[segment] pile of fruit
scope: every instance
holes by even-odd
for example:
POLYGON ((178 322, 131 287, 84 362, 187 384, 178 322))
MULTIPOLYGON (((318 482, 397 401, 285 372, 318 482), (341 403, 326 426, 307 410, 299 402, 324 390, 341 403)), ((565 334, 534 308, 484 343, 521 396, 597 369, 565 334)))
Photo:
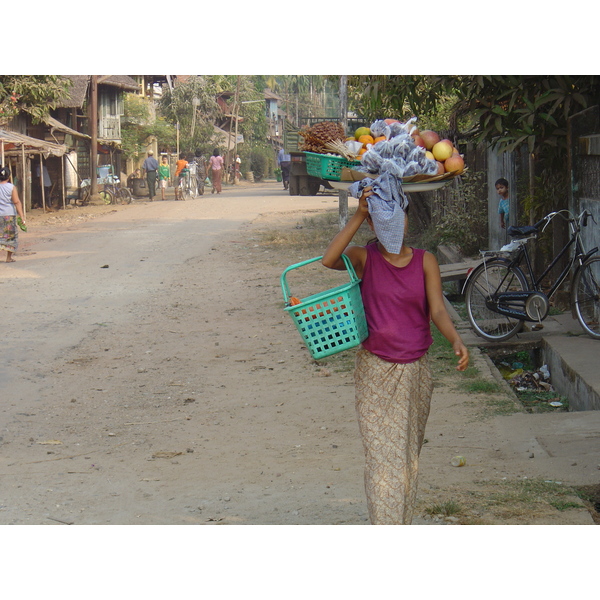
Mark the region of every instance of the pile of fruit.
MULTIPOLYGON (((437 133, 431 130, 425 130, 421 131, 409 121, 407 124, 410 135, 415 145, 425 149, 425 155, 428 159, 437 161, 438 169, 437 173, 441 174, 449 172, 461 173, 466 166, 463 158, 450 140, 441 138, 437 133)), ((372 148, 377 149, 377 144, 388 139, 385 135, 377 135, 368 127, 358 127, 353 137, 346 138, 347 141, 356 141, 363 144, 358 153, 360 158, 372 148)), ((384 123, 389 126, 401 123, 396 119, 384 119, 384 123)), ((381 133, 381 127, 377 127, 377 133, 381 133)), ((381 124, 381 120, 375 123, 381 124)))
POLYGON ((326 121, 321 122, 309 127, 302 128, 298 133, 303 138, 303 142, 298 146, 301 151, 325 154, 332 153, 328 146, 333 142, 343 142, 346 138, 343 126, 339 123, 335 122, 326 121))

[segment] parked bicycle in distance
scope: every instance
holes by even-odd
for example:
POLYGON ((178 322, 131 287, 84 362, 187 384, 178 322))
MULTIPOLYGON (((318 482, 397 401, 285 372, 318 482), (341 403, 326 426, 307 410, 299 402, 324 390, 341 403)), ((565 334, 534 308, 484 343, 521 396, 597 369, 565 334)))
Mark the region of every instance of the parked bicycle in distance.
POLYGON ((477 335, 490 341, 504 341, 518 333, 526 322, 534 323, 532 329, 540 329, 549 312, 551 298, 571 272, 571 309, 586 334, 595 339, 600 339, 600 256, 593 256, 598 250, 597 246, 589 251, 584 250, 581 238, 581 229, 587 226, 592 213, 584 210, 577 218, 569 210, 560 210, 548 214, 533 226, 509 227, 507 233, 514 240, 500 251, 481 251, 485 261, 469 273, 465 286, 465 299, 469 321, 477 335), (528 240, 536 238, 557 215, 569 221, 570 238, 538 278, 534 275, 530 256, 527 247, 528 240), (555 265, 573 248, 572 253, 565 267, 546 292, 542 291, 542 285, 555 265))
MULTIPOLYGON (((127 187, 122 185, 118 177, 111 175, 97 181, 103 188, 98 190, 98 194, 104 204, 130 204, 133 198, 131 192, 127 187)), ((89 205, 91 189, 91 181, 88 177, 81 182, 78 202, 80 206, 84 206, 89 205)))

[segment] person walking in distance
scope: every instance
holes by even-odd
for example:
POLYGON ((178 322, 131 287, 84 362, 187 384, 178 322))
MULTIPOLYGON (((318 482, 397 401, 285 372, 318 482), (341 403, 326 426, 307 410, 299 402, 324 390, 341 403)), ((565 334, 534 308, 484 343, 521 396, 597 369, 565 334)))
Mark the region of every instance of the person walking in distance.
POLYGON ((6 250, 6 263, 15 262, 13 255, 17 249, 18 245, 18 229, 17 216, 21 219, 23 228, 26 224, 21 201, 18 195, 17 188, 9 181, 10 177, 10 171, 8 167, 0 166, 0 250, 6 250))
POLYGON ((158 170, 159 180, 159 184, 161 192, 161 200, 165 201, 165 191, 167 187, 170 176, 170 169, 167 156, 163 156, 162 161, 160 165, 158 170))
POLYGON ((356 410, 365 456, 365 487, 371 524, 411 524, 417 488, 418 462, 429 412, 433 386, 427 348, 433 343, 430 328, 431 320, 451 344, 458 361, 457 370, 464 371, 468 366, 469 354, 454 326, 444 304, 439 266, 432 253, 405 245, 404 239, 408 225, 408 201, 402 192, 403 201, 391 218, 389 210, 370 209, 367 200, 373 193, 371 186, 365 186, 361 193, 357 210, 347 224, 332 240, 322 258, 322 265, 339 271, 346 268, 341 254, 347 254, 361 282, 361 291, 369 333, 356 355, 355 376, 355 396, 356 410), (364 246, 349 244, 365 219, 378 238, 364 246))
POLYGON ((283 185, 285 190, 287 190, 289 186, 289 182, 291 166, 291 155, 285 152, 283 148, 281 148, 278 153, 277 160, 278 165, 281 169, 283 185))
POLYGON ((145 173, 149 191, 149 198, 151 202, 156 194, 156 185, 157 173, 159 166, 158 161, 154 158, 152 150, 149 149, 147 158, 144 161, 142 168, 145 173))
POLYGON ((211 193, 221 193, 222 189, 221 185, 224 160, 220 155, 219 151, 215 148, 212 155, 209 160, 209 168, 211 169, 212 181, 212 189, 211 193))

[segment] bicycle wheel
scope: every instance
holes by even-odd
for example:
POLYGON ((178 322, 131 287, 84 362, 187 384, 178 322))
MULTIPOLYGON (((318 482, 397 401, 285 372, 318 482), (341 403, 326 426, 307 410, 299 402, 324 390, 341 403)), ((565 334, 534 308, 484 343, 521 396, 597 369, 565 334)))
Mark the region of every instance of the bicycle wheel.
POLYGON ((88 204, 90 196, 90 188, 88 187, 82 187, 81 189, 80 187, 79 200, 79 205, 81 206, 85 206, 88 204))
POLYGON ((520 331, 523 325, 521 320, 500 314, 492 311, 485 302, 497 293, 523 291, 528 288, 525 276, 519 268, 509 266, 509 262, 501 259, 493 259, 476 268, 469 279, 465 292, 465 298, 468 316, 471 325, 477 335, 490 341, 502 341, 508 339, 520 331))
POLYGON ((189 200, 191 197, 190 187, 184 184, 182 187, 181 192, 181 199, 184 200, 189 200))
POLYGON ((107 190, 103 190, 98 193, 102 201, 106 204, 113 204, 114 202, 114 197, 112 193, 107 190))
POLYGON ((573 283, 574 303, 576 315, 579 322, 584 331, 591 337, 595 339, 600 339, 600 257, 595 257, 587 260, 577 273, 573 283))
POLYGON ((121 188, 118 190, 119 198, 122 204, 130 204, 132 201, 132 195, 129 189, 127 188, 121 188))

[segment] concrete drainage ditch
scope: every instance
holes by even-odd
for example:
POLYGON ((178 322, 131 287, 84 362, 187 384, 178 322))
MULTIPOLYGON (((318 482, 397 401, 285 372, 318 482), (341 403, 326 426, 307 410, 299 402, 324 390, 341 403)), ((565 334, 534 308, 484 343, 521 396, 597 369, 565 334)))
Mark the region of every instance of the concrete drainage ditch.
MULTIPOLYGON (((529 343, 522 346, 512 345, 507 348, 492 348, 488 346, 481 349, 489 358, 493 366, 492 370, 499 381, 504 383, 526 409, 531 409, 533 404, 527 401, 527 395, 536 396, 540 399, 540 408, 545 401, 549 405, 545 410, 566 410, 574 412, 579 411, 600 410, 600 397, 597 391, 581 377, 575 369, 571 368, 550 341, 543 338, 534 346, 529 343)), ((531 410, 527 412, 540 412, 531 410)))

